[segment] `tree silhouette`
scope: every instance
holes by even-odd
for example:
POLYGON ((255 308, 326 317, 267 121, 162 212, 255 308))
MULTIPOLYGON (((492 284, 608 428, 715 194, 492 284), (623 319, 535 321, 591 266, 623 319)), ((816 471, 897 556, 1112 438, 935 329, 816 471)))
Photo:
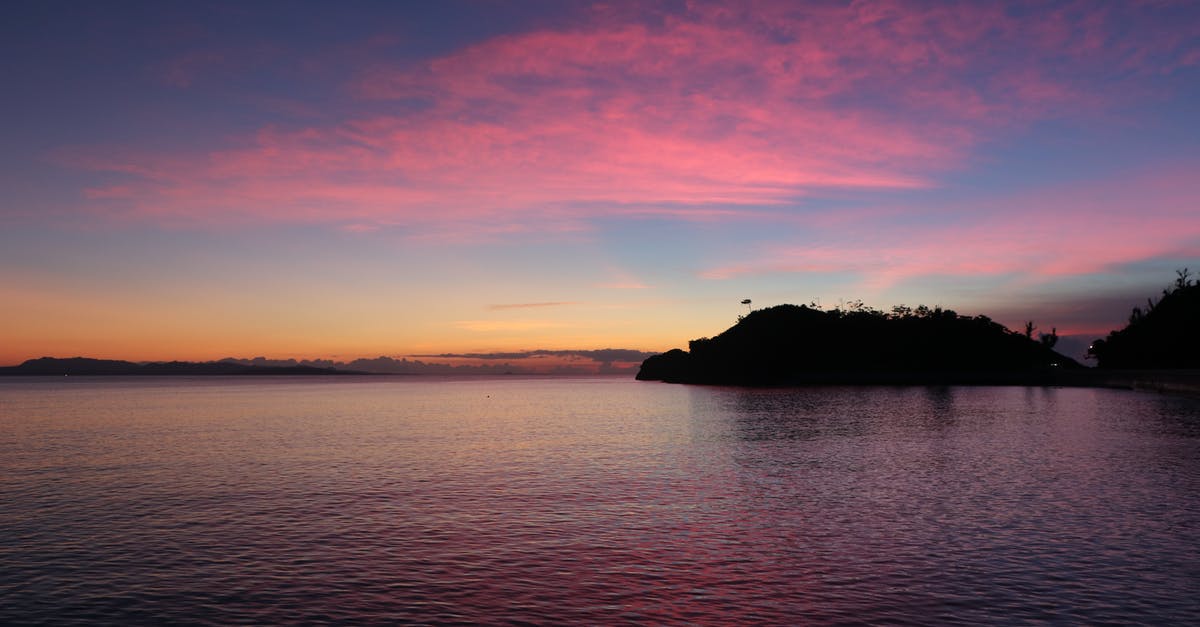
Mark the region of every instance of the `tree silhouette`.
POLYGON ((1185 289, 1193 284, 1189 279, 1190 273, 1187 267, 1176 270, 1177 277, 1174 283, 1175 290, 1185 289))
POLYGON ((1050 349, 1058 338, 1056 330, 1036 340, 1008 329, 984 316, 960 316, 953 310, 921 305, 913 309, 897 306, 888 314, 854 300, 827 311, 797 305, 781 305, 752 311, 732 327, 714 337, 691 340, 688 351, 677 350, 646 359, 638 375, 639 379, 718 384, 774 384, 810 380, 941 382, 1011 380, 1003 377, 1040 375, 1053 369, 1079 367, 1078 363, 1050 349))
POLYGON ((1134 307, 1124 328, 1111 332, 1106 338, 1095 340, 1089 348, 1089 357, 1097 359, 1099 368, 1146 369, 1200 368, 1200 334, 1196 334, 1196 323, 1200 318, 1200 284, 1190 279, 1191 273, 1185 268, 1176 271, 1176 278, 1157 302, 1148 298, 1146 309, 1134 307))

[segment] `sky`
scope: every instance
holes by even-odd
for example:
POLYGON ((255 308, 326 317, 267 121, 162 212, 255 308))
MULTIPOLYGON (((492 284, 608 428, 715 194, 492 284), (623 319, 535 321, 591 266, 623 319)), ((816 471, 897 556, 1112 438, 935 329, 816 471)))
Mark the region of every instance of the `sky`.
POLYGON ((4 4, 0 50, 0 365, 48 355, 140 360, 419 358, 460 364, 608 349, 657 352, 723 331, 751 306, 861 301, 879 308, 924 304, 992 318, 1017 331, 1029 319, 1076 348, 1123 325, 1131 308, 1160 293, 1182 267, 1200 270, 1200 6, 1194 2, 537 2, 16 2, 4 4))

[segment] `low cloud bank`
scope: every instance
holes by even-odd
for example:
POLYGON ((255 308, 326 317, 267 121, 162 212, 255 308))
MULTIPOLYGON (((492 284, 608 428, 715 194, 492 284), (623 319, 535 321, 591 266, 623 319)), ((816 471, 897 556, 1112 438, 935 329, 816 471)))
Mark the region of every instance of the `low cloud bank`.
POLYGON ((386 374, 634 374, 644 359, 655 354, 631 349, 599 349, 595 350, 541 350, 481 353, 448 353, 395 358, 386 356, 356 359, 351 361, 337 361, 324 359, 306 360, 287 359, 281 360, 258 357, 247 359, 230 357, 221 361, 256 366, 306 366, 341 369, 386 374))
POLYGON ((640 362, 645 359, 656 354, 630 349, 613 349, 586 350, 541 350, 509 352, 473 353, 451 353, 416 355, 416 357, 447 359, 513 360, 543 357, 555 357, 578 358, 599 362, 640 362))

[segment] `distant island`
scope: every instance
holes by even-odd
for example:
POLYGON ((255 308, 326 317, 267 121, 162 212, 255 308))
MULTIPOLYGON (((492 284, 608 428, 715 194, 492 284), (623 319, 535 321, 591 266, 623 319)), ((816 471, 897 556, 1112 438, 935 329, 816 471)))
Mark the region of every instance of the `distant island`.
POLYGON ((691 340, 688 351, 677 349, 644 360, 637 379, 684 383, 747 385, 781 385, 805 383, 895 383, 899 384, 952 383, 1035 384, 1051 381, 1058 371, 1084 369, 1078 362, 1052 350, 1058 336, 1054 333, 1033 338, 1031 324, 1024 335, 1012 331, 984 316, 960 316, 950 309, 900 306, 887 313, 856 303, 829 311, 802 305, 782 305, 753 311, 717 337, 691 340))
POLYGON ((126 361, 97 359, 80 357, 68 358, 43 357, 28 360, 17 366, 0 367, 0 376, 116 376, 171 375, 199 376, 208 375, 350 375, 363 373, 354 371, 306 366, 260 366, 239 364, 228 361, 210 362, 186 362, 180 361, 137 363, 126 361))
POLYGON ((45 357, 28 360, 16 366, 0 367, 0 376, 123 375, 244 375, 264 374, 287 375, 331 375, 354 374, 390 375, 489 376, 520 374, 559 376, 620 374, 633 375, 641 361, 654 353, 628 349, 607 348, 601 349, 558 350, 540 349, 524 351, 487 353, 449 353, 417 356, 438 359, 469 361, 459 364, 383 356, 340 361, 325 359, 269 359, 261 356, 250 359, 229 357, 214 361, 200 362, 171 361, 161 362, 137 362, 76 357, 67 358, 45 357))

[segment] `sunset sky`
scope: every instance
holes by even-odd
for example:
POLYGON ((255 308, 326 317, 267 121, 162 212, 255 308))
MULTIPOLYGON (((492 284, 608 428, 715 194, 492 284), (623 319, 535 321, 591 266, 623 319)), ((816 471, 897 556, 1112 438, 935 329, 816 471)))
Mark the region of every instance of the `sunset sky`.
POLYGON ((926 303, 991 317, 1015 330, 1027 319, 1083 341, 1122 326, 1130 309, 1169 284, 1176 268, 1200 269, 1200 2, 1138 2, 480 2, 9 2, 0 21, 0 126, 0 366, 44 355, 129 359, 332 358, 615 348, 660 351, 724 330, 752 304, 865 302, 878 308, 926 303))

